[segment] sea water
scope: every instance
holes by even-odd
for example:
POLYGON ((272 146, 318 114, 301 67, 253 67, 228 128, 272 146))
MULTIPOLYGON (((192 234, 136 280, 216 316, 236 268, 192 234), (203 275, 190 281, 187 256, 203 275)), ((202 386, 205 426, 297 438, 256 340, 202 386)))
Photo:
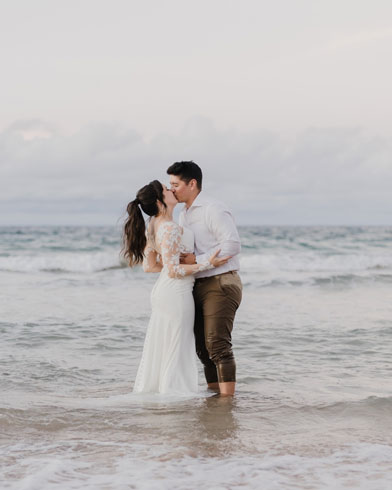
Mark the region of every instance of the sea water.
POLYGON ((121 235, 120 227, 0 227, 0 465, 0 489, 78 489, 286 489, 386 489, 392 487, 392 227, 239 227, 242 240, 241 275, 245 290, 232 335, 237 365, 238 384, 235 399, 217 397, 206 390, 200 368, 200 394, 193 398, 131 395, 150 312, 150 293, 157 276, 128 268, 120 257, 121 235))

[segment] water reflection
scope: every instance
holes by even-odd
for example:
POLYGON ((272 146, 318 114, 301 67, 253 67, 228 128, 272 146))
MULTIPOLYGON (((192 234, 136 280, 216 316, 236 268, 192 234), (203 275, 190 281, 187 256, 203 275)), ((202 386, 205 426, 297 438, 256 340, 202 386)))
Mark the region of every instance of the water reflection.
POLYGON ((143 439, 144 443, 150 441, 154 445, 159 441, 168 448, 172 448, 170 452, 172 457, 176 455, 195 457, 217 457, 223 454, 231 454, 234 449, 238 450, 238 438, 239 426, 237 404, 237 399, 230 397, 221 397, 212 395, 185 401, 169 402, 161 400, 154 403, 150 400, 133 407, 134 408, 131 419, 126 416, 127 422, 123 425, 133 432, 134 437, 143 439))
POLYGON ((215 440, 222 440, 235 437, 238 428, 238 424, 234 414, 235 412, 237 402, 235 398, 231 397, 222 397, 215 395, 210 397, 205 398, 203 403, 197 412, 197 420, 201 433, 215 440))
POLYGON ((210 396, 204 399, 200 405, 194 409, 195 417, 193 436, 189 442, 198 448, 198 456, 205 457, 219 457, 223 454, 228 455, 237 449, 238 430, 239 426, 236 416, 236 409, 237 403, 235 398, 229 397, 210 396))

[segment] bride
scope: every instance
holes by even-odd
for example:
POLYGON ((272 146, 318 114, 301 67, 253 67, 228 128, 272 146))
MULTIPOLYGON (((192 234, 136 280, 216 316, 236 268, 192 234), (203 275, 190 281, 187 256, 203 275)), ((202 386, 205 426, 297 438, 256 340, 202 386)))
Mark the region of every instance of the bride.
POLYGON ((173 221, 173 210, 178 202, 174 194, 155 179, 137 192, 136 199, 130 202, 127 207, 128 217, 124 225, 123 240, 123 254, 131 266, 142 263, 145 272, 160 272, 159 277, 151 293, 152 314, 147 329, 142 356, 137 373, 133 391, 137 393, 154 393, 189 394, 197 392, 198 388, 196 355, 193 329, 195 309, 192 293, 195 273, 220 266, 228 261, 229 257, 218 257, 219 249, 204 263, 188 265, 180 264, 180 254, 193 252, 194 238, 191 230, 181 227, 173 221), (150 217, 147 229, 141 210, 150 217))

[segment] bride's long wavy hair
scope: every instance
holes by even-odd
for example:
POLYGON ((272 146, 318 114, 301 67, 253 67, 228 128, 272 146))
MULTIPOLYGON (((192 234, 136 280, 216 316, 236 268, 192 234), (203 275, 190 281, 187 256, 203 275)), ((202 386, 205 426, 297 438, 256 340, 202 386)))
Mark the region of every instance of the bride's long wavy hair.
POLYGON ((163 186, 158 180, 154 180, 140 189, 136 195, 136 199, 128 203, 126 210, 128 215, 124 224, 123 235, 123 247, 121 252, 131 267, 143 261, 143 252, 147 243, 146 234, 146 225, 141 210, 150 217, 158 215, 159 211, 157 201, 161 202, 165 208, 167 207, 164 201, 163 192, 163 186))

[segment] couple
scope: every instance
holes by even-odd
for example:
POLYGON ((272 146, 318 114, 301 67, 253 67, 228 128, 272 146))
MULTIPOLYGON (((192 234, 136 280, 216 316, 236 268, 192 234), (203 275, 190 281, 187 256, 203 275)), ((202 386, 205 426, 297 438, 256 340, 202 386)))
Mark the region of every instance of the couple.
POLYGON ((142 262, 145 272, 160 272, 151 294, 152 315, 147 329, 143 351, 133 390, 137 393, 164 393, 186 395, 198 392, 198 376, 195 350, 203 365, 208 388, 227 396, 235 394, 236 366, 232 350, 231 339, 234 317, 242 296, 242 284, 238 274, 239 264, 240 240, 232 215, 222 202, 202 196, 202 172, 199 166, 190 160, 172 164, 167 171, 170 176, 171 191, 156 180, 141 188, 137 193, 136 199, 127 205, 128 217, 124 226, 124 255, 132 266, 142 262), (173 210, 178 202, 185 204, 180 216, 178 224, 173 221, 173 210), (145 223, 141 210, 150 217, 146 231, 145 223))

